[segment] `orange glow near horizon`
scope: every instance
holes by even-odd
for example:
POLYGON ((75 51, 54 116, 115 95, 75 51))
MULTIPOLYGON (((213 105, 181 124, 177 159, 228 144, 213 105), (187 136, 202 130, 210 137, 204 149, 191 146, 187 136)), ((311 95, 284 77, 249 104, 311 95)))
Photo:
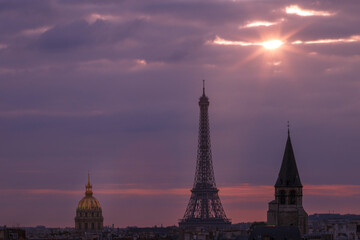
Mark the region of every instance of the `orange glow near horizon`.
MULTIPOLYGON (((107 221, 118 221, 117 217, 113 215, 111 220, 110 212, 113 210, 110 199, 118 198, 130 200, 137 199, 136 202, 146 203, 148 197, 152 199, 156 198, 160 199, 166 196, 173 208, 170 216, 163 215, 161 218, 161 223, 172 224, 176 224, 176 217, 181 216, 186 206, 185 204, 190 196, 190 190, 191 186, 179 188, 149 188, 138 186, 131 184, 127 185, 99 184, 94 189, 94 196, 99 200, 104 212, 109 216, 107 221), (178 203, 183 202, 184 204, 178 203)), ((242 222, 262 221, 266 220, 267 203, 274 199, 274 186, 270 185, 263 185, 241 184, 240 185, 220 187, 219 195, 228 217, 231 218, 233 223, 242 222)), ((335 201, 347 201, 350 199, 357 199, 360 195, 360 185, 342 185, 304 185, 304 195, 307 213, 311 214, 328 212, 328 209, 332 209, 338 213, 346 214, 350 211, 348 206, 341 206, 333 205, 335 201), (321 201, 313 201, 320 198, 332 198, 333 202, 324 205, 321 201)), ((41 197, 56 196, 67 199, 76 206, 76 200, 80 200, 86 192, 82 189, 75 190, 73 189, 0 189, 0 193, 6 196, 11 195, 18 197, 25 197, 35 199, 41 197)), ((153 213, 161 210, 164 206, 146 206, 146 204, 140 207, 143 212, 153 213)), ((360 208, 353 208, 352 213, 360 212, 360 208)), ((145 223, 135 222, 140 225, 147 225, 150 223, 145 223)), ((130 211, 134 211, 136 206, 131 206, 130 211)), ((125 223, 117 223, 120 225, 125 223)))
MULTIPOLYGON (((94 195, 145 195, 181 195, 185 196, 190 195, 190 188, 169 188, 165 189, 151 188, 113 188, 109 185, 106 184, 94 190, 94 195)), ((243 198, 247 199, 252 198, 262 198, 266 197, 273 198, 273 191, 274 187, 270 185, 261 185, 241 184, 243 185, 224 187, 220 187, 220 195, 227 198, 243 198)), ((304 188, 306 195, 311 196, 322 196, 345 197, 360 195, 360 185, 342 185, 337 184, 333 185, 305 185, 304 188)), ((83 195, 85 191, 83 190, 46 189, 0 189, 0 193, 5 194, 17 194, 22 193, 26 194, 63 195, 83 195)))

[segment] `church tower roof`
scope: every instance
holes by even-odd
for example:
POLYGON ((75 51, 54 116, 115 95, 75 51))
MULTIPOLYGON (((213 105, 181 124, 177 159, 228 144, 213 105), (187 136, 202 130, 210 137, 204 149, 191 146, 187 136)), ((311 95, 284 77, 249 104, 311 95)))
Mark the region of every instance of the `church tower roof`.
POLYGON ((275 187, 302 187, 296 163, 293 149, 290 136, 290 132, 288 128, 288 136, 287 140, 284 154, 280 171, 276 182, 275 187))

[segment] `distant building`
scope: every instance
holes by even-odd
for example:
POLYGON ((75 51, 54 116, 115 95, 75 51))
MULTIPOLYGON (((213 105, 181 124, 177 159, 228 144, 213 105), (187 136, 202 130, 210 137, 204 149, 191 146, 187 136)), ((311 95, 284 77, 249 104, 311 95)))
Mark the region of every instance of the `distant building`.
POLYGON ((309 217, 309 233, 306 237, 306 239, 313 239, 321 237, 321 239, 332 240, 360 240, 360 215, 348 214, 344 215, 336 214, 315 214, 310 216, 309 217))
POLYGON ((102 209, 98 200, 94 196, 93 198, 92 186, 90 183, 90 177, 88 174, 88 183, 86 187, 85 197, 82 198, 78 204, 76 211, 75 224, 75 229, 82 232, 97 232, 103 230, 103 222, 102 209))
POLYGON ((269 202, 269 209, 267 213, 267 224, 277 226, 298 226, 302 236, 308 232, 308 215, 303 208, 302 203, 302 186, 299 175, 291 142, 289 130, 288 132, 288 136, 284 154, 281 167, 275 186, 275 200, 269 202))

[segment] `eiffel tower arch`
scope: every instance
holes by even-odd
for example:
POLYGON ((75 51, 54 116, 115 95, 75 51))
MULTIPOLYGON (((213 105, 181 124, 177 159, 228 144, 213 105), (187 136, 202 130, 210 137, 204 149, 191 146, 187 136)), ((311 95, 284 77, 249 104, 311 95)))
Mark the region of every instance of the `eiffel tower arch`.
POLYGON ((203 85, 203 93, 199 100, 200 112, 199 130, 198 141, 197 160, 195 177, 190 199, 185 212, 184 217, 180 220, 179 225, 180 228, 197 228, 218 229, 225 228, 231 224, 230 219, 227 218, 218 194, 219 190, 216 186, 212 160, 210 137, 209 117, 208 114, 209 100, 205 93, 205 88, 203 85))

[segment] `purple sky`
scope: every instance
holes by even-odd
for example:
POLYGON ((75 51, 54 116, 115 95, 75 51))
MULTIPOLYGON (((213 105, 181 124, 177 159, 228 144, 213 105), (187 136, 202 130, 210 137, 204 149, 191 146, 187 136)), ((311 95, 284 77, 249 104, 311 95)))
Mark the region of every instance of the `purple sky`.
POLYGON ((360 165, 360 82, 360 1, 309 1, 203 0, 127 0, 121 1, 24 0, 20 1, 0 1, 0 225, 34 226, 40 224, 48 226, 73 226, 77 203, 84 195, 87 173, 91 173, 94 194, 102 206, 106 225, 115 224, 118 228, 132 225, 145 226, 176 224, 183 215, 189 198, 195 171, 198 121, 199 114, 198 99, 201 95, 202 79, 206 79, 206 92, 210 99, 210 122, 215 175, 226 214, 236 222, 266 220, 267 202, 273 199, 273 188, 280 166, 286 139, 286 122, 290 120, 292 141, 304 190, 304 206, 309 214, 332 211, 343 213, 360 213, 360 180, 358 176, 360 165), (262 43, 275 39, 281 47, 267 50, 262 43))

